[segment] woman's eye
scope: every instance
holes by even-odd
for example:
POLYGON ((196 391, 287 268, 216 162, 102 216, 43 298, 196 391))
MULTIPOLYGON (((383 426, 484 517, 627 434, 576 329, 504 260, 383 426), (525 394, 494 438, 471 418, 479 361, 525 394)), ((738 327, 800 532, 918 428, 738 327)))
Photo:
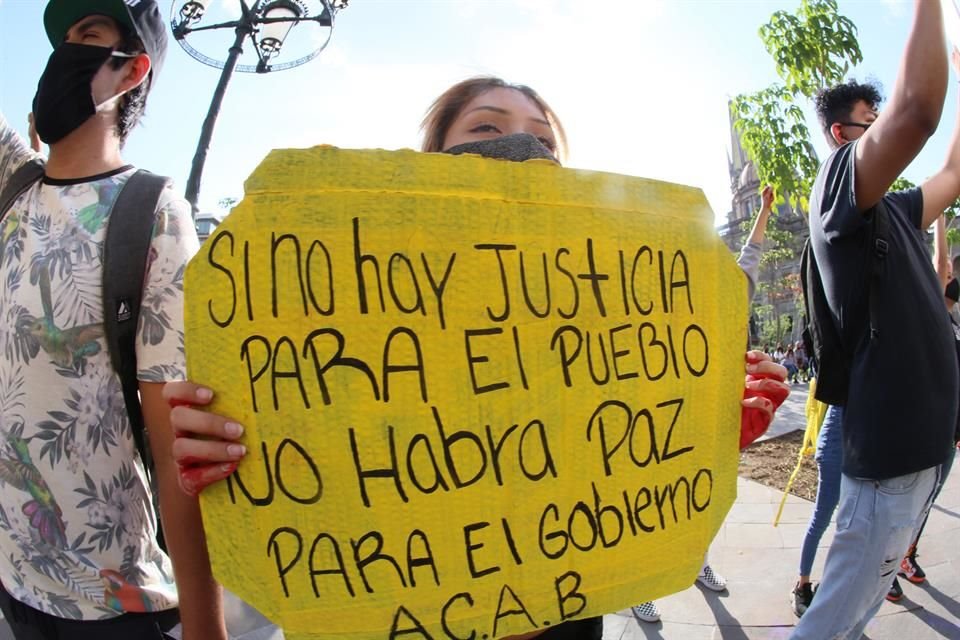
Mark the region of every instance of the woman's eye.
POLYGON ((556 150, 556 145, 555 141, 549 138, 543 137, 538 137, 538 139, 546 148, 552 152, 556 150))
POLYGON ((500 133, 499 129, 495 126, 491 124, 480 124, 470 129, 470 133, 480 133, 493 132, 500 133))

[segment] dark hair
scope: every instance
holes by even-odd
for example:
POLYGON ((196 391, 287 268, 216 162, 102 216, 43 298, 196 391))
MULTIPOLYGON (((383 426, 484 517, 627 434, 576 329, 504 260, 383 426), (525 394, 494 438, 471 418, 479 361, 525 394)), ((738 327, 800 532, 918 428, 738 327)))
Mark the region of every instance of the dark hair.
POLYGON ((544 114, 556 138, 558 159, 562 162, 565 158, 567 150, 566 136, 563 127, 555 113, 536 91, 526 85, 509 83, 497 77, 491 76, 479 76, 462 81, 449 88, 434 101, 428 110, 421 124, 421 130, 425 133, 421 149, 425 152, 443 152, 443 143, 451 126, 465 106, 476 97, 494 88, 512 89, 522 93, 537 105, 544 114))
MULTIPOLYGON (((153 70, 151 69, 146 79, 139 85, 129 91, 120 98, 116 128, 121 147, 123 146, 130 132, 139 122, 145 112, 147 99, 153 81, 153 70)), ((120 43, 114 48, 119 52, 133 54, 144 53, 145 49, 140 38, 124 25, 116 23, 120 34, 120 43)), ((117 70, 124 66, 131 59, 112 57, 109 62, 112 69, 117 70)))
POLYGON ((944 296, 956 303, 960 298, 960 284, 956 278, 952 278, 945 286, 944 296))
POLYGON ((830 131, 831 126, 835 123, 848 120, 856 103, 863 100, 871 107, 877 107, 883 100, 879 86, 872 83, 858 83, 854 79, 830 88, 820 90, 815 97, 815 108, 822 128, 831 146, 835 145, 830 131))

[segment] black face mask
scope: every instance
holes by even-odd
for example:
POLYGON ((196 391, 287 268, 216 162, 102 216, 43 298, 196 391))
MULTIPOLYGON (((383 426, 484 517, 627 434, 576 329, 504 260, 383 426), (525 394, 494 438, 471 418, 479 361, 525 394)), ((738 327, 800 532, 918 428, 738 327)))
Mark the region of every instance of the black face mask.
POLYGON ((484 157, 508 160, 518 162, 541 158, 550 160, 559 164, 559 162, 550 150, 534 136, 528 133, 518 133, 487 140, 463 143, 446 149, 444 153, 456 155, 465 154, 476 154, 484 157))
POLYGON ((48 144, 56 143, 76 129, 96 113, 96 106, 92 93, 92 79, 103 65, 113 54, 112 48, 71 43, 62 43, 51 55, 40 79, 33 103, 34 120, 37 133, 42 141, 48 144))

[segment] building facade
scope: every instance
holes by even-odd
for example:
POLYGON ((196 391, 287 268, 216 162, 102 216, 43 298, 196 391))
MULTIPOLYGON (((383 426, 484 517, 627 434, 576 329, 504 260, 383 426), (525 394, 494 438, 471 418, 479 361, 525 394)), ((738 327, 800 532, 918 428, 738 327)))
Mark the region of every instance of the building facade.
POLYGON ((221 219, 212 213, 199 213, 195 219, 195 226, 198 237, 201 243, 205 241, 214 231, 221 221, 221 219))

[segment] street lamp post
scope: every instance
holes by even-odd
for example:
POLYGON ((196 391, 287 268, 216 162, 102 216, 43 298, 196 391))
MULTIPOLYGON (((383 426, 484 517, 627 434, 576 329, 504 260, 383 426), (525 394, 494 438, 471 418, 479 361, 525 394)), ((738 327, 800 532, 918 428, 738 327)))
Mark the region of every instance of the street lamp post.
POLYGON ((198 200, 203 169, 215 125, 227 87, 234 71, 262 73, 287 69, 302 65, 316 57, 327 45, 331 36, 336 13, 347 6, 349 0, 239 0, 240 14, 238 18, 207 25, 201 23, 212 0, 187 0, 177 9, 178 0, 174 0, 171 9, 171 26, 175 39, 190 56, 206 65, 223 69, 203 125, 187 183, 185 196, 190 203, 195 217, 198 211, 198 200), (326 30, 326 37, 318 39, 310 52, 289 62, 277 63, 276 60, 291 30, 299 24, 314 24, 318 28, 326 30), (189 35, 226 29, 234 29, 235 38, 224 61, 206 55, 187 41, 189 35), (256 64, 238 64, 247 38, 251 41, 256 58, 256 64))

